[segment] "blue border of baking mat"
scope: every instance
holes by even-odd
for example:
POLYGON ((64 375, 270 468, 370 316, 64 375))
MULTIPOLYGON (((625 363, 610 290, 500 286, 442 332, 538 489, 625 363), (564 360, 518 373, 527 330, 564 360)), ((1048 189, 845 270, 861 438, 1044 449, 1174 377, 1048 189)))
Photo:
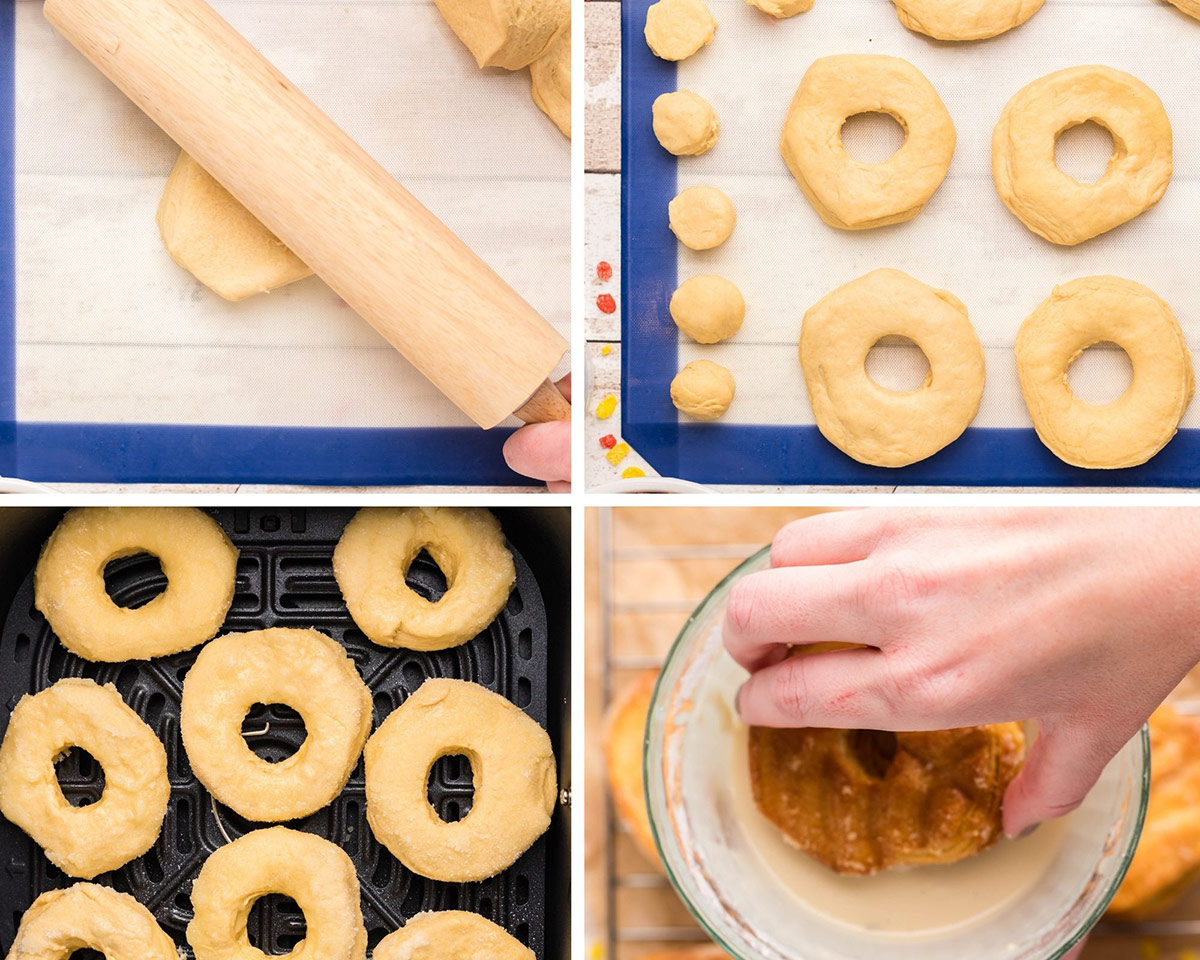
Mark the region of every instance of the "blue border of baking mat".
POLYGON ((678 335, 667 306, 677 283, 677 243, 667 224, 666 207, 676 191, 676 159, 659 146, 652 131, 652 103, 659 94, 676 88, 676 66, 652 55, 643 37, 645 13, 653 0, 622 0, 622 430, 625 439, 661 474, 702 483, 735 484, 1069 486, 1200 486, 1200 429, 1181 430, 1162 452, 1140 467, 1117 470, 1085 470, 1064 464, 1043 445, 1031 428, 968 428, 962 437, 932 457, 906 468, 890 469, 859 464, 824 439, 816 427, 680 422, 669 396, 669 385, 678 369, 678 335))

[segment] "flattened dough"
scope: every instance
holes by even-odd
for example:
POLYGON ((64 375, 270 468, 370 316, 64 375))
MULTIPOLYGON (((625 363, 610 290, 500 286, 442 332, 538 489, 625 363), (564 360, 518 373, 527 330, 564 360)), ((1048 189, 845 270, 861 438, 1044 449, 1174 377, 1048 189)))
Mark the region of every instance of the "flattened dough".
POLYGON ((716 420, 726 413, 734 398, 736 390, 735 378, 727 368, 707 360, 689 362, 676 376, 671 383, 670 394, 674 406, 683 413, 701 421, 716 420))
POLYGON ((548 53, 530 65, 531 81, 531 94, 535 103, 556 125, 565 136, 571 138, 571 92, 572 88, 571 63, 571 32, 569 24, 548 53))
POLYGON ((685 59, 712 42, 717 24, 703 0, 659 0, 648 8, 644 33, 647 43, 654 54, 663 59, 673 61, 685 59))
POLYGON ((756 7, 760 10, 778 19, 791 17, 807 11, 812 8, 814 0, 746 0, 746 2, 756 7))
POLYGON ((570 0, 435 0, 438 10, 459 38, 471 52, 480 68, 495 67, 517 70, 529 65, 546 54, 563 31, 570 28, 570 0))
POLYGON ((969 41, 994 37, 1025 23, 1043 6, 1044 0, 893 0, 900 21, 906 28, 939 40, 950 41, 969 41))

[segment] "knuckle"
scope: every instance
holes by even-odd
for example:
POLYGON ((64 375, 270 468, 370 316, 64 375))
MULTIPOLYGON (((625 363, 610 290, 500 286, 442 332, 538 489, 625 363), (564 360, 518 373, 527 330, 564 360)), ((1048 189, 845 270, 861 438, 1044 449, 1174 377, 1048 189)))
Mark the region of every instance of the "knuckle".
POLYGON ((804 718, 811 708, 811 692, 807 683, 804 670, 799 668, 799 663, 793 661, 787 669, 780 669, 776 675, 772 691, 774 700, 778 709, 783 716, 798 720, 804 718))
POLYGON ((897 614, 909 605, 930 595, 934 588, 933 579, 920 567, 913 563, 897 563, 889 562, 878 566, 864 582, 861 588, 860 602, 865 609, 897 614))
POLYGON ((800 521, 792 521, 779 530, 772 542, 770 550, 770 562, 772 567, 785 566, 788 562, 787 557, 795 540, 800 534, 799 527, 800 521))
POLYGON ((730 593, 726 608, 726 620, 737 634, 747 633, 752 626, 757 614, 759 604, 756 577, 750 576, 742 579, 735 584, 730 593))

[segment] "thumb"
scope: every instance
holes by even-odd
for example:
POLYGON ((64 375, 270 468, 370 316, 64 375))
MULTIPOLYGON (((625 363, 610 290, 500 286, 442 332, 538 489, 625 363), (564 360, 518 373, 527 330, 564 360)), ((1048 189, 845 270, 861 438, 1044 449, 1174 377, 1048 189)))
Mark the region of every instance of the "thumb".
POLYGON ((509 467, 515 472, 543 481, 569 481, 571 477, 571 424, 565 420, 527 425, 518 430, 507 439, 503 448, 503 455, 509 467))

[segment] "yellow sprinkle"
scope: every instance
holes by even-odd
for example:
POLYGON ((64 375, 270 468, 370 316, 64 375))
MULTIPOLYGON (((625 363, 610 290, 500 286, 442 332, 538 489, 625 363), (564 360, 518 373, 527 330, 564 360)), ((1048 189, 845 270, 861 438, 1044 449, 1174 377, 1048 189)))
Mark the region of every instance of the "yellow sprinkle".
POLYGON ((591 959, 594 960, 599 960, 605 955, 605 949, 602 943, 598 942, 594 942, 589 952, 591 959))
POLYGON ((608 419, 613 413, 617 404, 617 400, 615 396, 610 394, 603 398, 599 403, 596 410, 596 415, 598 419, 608 419))
POLYGON ((1159 945, 1156 940, 1150 938, 1146 938, 1139 941, 1139 957, 1143 960, 1159 960, 1161 953, 1159 945))
POLYGON ((607 452, 606 457, 613 466, 617 466, 630 452, 630 448, 628 444, 624 442, 620 442, 607 452))
POLYGON ((640 478, 646 476, 645 472, 640 467, 632 466, 627 468, 622 472, 621 477, 624 479, 640 478))
POLYGON ((606 356, 610 355, 612 351, 612 348, 610 344, 604 344, 601 349, 601 355, 606 356))

